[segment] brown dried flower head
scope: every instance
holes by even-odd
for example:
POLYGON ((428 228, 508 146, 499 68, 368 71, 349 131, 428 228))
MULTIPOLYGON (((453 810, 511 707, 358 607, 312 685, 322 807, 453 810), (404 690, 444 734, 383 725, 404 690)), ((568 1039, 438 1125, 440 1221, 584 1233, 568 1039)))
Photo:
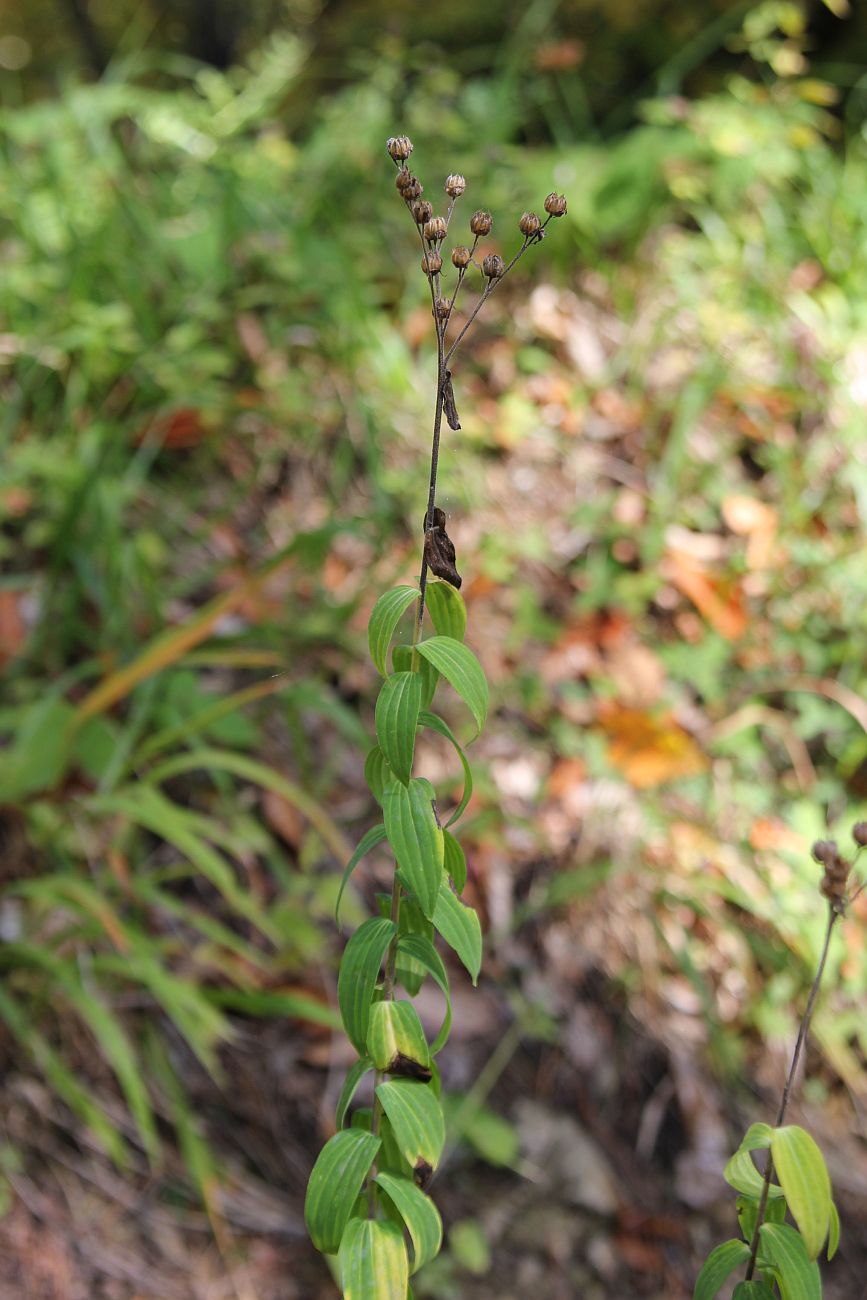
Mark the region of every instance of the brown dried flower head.
POLYGON ((413 151, 413 146, 412 142, 408 136, 403 135, 396 137, 390 137, 387 141, 386 147, 389 154, 394 161, 399 162, 403 162, 407 160, 413 151))
POLYGON ((549 215, 556 217, 560 217, 566 214, 567 210, 567 201, 565 196, 552 192, 547 197, 544 204, 545 210, 549 215))
POLYGON ((867 846, 867 822, 861 821, 852 826, 852 836, 857 846, 860 848, 867 846))
POLYGON ((434 304, 433 314, 440 319, 448 319, 450 308, 448 300, 442 297, 437 297, 434 304))
POLYGON ((396 181, 396 186, 405 200, 410 201, 416 200, 421 196, 423 188, 417 178, 412 173, 407 170, 402 170, 397 174, 396 181))
POLYGON ((466 188, 466 181, 463 175, 457 174, 448 175, 445 185, 445 191, 447 195, 453 199, 456 199, 464 193, 466 188))
POLYGON ((423 230, 425 239, 432 241, 440 241, 445 238, 447 231, 447 227, 445 219, 440 216, 433 216, 425 224, 423 230))
POLYGON ((427 200, 419 199, 414 202, 411 209, 413 217, 417 225, 424 225, 431 217, 433 213, 432 205, 427 200))
POLYGON ((452 251, 451 256, 451 260, 454 266, 459 269, 465 269, 469 264, 471 260, 471 254, 470 249, 464 246, 456 246, 452 251))
POLYGON ((498 279, 504 274, 505 269, 505 265, 502 258, 497 254, 491 253, 484 258, 482 266, 484 274, 491 280, 498 279))
POLYGON ((438 252, 434 251, 430 251, 425 254, 421 260, 421 269, 429 276, 437 274, 441 271, 443 263, 442 258, 438 252))
POLYGON ((535 236, 541 230, 542 224, 541 220, 535 213, 525 212, 522 216, 519 222, 519 230, 527 237, 535 236))
POLYGON ((483 211, 477 211, 472 216, 470 222, 470 228, 472 233, 477 236, 484 236, 490 233, 492 226, 492 218, 490 213, 483 211))

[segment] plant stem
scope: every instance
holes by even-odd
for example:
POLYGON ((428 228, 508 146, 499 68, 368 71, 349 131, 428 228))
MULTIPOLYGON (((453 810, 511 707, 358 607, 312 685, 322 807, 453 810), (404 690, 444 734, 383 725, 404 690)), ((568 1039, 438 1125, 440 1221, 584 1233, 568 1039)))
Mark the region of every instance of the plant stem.
MULTIPOLYGON (((780 1127, 784 1121, 801 1056, 805 1044, 826 964, 834 925, 842 911, 831 904, 821 955, 816 974, 808 998, 775 1121, 774 1128, 780 1127)), ((745 1277, 746 1282, 752 1280, 755 1270, 760 1239, 760 1230, 764 1220, 773 1174, 773 1161, 769 1153, 763 1180, 762 1190, 759 1202, 755 1226, 750 1244, 750 1256, 745 1277)))

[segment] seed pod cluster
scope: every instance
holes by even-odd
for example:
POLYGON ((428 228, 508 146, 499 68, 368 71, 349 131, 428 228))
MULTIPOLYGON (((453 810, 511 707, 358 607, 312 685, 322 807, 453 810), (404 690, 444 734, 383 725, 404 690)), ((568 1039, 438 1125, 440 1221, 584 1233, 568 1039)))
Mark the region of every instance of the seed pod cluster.
POLYGON ((560 217, 566 214, 567 210, 567 201, 564 195, 558 195, 555 191, 547 196, 544 204, 545 210, 550 216, 556 217, 560 217))
POLYGON ((432 205, 427 200, 419 199, 414 202, 411 207, 411 211, 416 224, 422 226, 432 217, 433 213, 432 205))
POLYGON ((430 242, 439 242, 443 240, 447 232, 447 225, 445 219, 441 216, 432 216, 425 224, 423 228, 424 238, 430 242))
MULTIPOLYGON (((824 875, 820 885, 820 892, 836 910, 842 911, 846 901, 846 886, 852 865, 842 856, 835 841, 831 840, 819 840, 812 845, 812 857, 824 867, 824 875)), ((860 831, 862 827, 867 838, 867 826, 860 822, 855 829, 860 831)))
POLYGON ((491 253, 484 258, 482 266, 483 272, 489 281, 501 278, 505 271, 505 265, 502 258, 497 254, 491 253))
POLYGON ((438 252, 431 250, 425 254, 421 260, 421 267, 425 274, 429 276, 436 275, 441 271, 443 263, 442 258, 438 252))
POLYGON ((528 238, 538 235, 542 227, 542 223, 540 218, 535 213, 525 212, 522 216, 519 222, 519 229, 528 238))
POLYGON ((469 264, 471 260, 471 253, 470 249, 464 246, 456 246, 452 251, 451 256, 451 260, 454 266, 460 270, 465 269, 469 264))
POLYGON ((445 185, 445 192, 451 199, 456 199, 464 193, 466 188, 466 181, 463 175, 458 174, 448 175, 445 185))
POLYGON ((470 221, 470 228, 472 233, 478 237, 482 237, 488 235, 492 228, 492 218, 490 213, 481 210, 474 213, 470 221))

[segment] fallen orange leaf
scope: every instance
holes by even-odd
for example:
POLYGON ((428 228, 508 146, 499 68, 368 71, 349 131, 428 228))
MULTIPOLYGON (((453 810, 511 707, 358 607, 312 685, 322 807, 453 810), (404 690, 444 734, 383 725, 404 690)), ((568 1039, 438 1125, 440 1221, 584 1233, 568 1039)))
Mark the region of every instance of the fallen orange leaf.
POLYGON ((738 584, 711 575, 679 551, 669 551, 663 565, 665 578, 690 600, 711 626, 721 635, 729 640, 737 640, 743 635, 747 625, 747 616, 738 584))
POLYGON ((708 759, 696 742, 668 712, 653 714, 626 707, 615 701, 601 701, 597 710, 597 722, 608 739, 608 759, 635 788, 647 788, 700 773, 707 767, 708 759))

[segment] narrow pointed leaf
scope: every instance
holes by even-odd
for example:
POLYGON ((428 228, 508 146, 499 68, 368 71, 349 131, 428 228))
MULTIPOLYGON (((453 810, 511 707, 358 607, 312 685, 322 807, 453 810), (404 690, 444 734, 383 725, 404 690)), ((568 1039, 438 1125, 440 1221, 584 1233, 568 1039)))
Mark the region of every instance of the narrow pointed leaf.
POLYGON ((838 1249, 840 1240, 840 1220, 836 1205, 832 1200, 828 1240, 827 1259, 832 1260, 838 1249))
POLYGON ((394 673, 382 684, 375 708, 375 726, 378 743, 387 763, 395 775, 405 784, 410 781, 419 713, 421 708, 422 682, 418 674, 410 672, 394 673))
POLYGON ((446 1010, 442 1025, 436 1037, 430 1046, 431 1055, 435 1056, 444 1046, 449 1034, 452 1020, 452 1008, 448 976, 442 959, 431 941, 418 933, 399 937, 398 944, 398 953, 410 957, 422 967, 434 980, 445 997, 446 1003, 446 1010))
POLYGON ((419 653, 435 666, 466 703, 475 720, 478 732, 482 729, 487 714, 489 698, 488 685, 478 659, 465 645, 449 636, 435 636, 419 643, 417 647, 419 653))
POLYGON ((339 910, 344 891, 353 871, 363 857, 371 850, 386 839, 386 833, 384 824, 380 823, 367 831, 359 843, 343 872, 335 906, 335 922, 339 925, 339 910))
POLYGON ((768 1259, 781 1293, 782 1300, 821 1300, 822 1290, 818 1264, 809 1257, 802 1237, 796 1230, 785 1224, 764 1223, 760 1229, 761 1242, 763 1255, 768 1259))
POLYGON ((392 921, 380 918, 371 918, 363 923, 350 938, 345 949, 338 978, 338 1001, 346 1033, 360 1055, 365 1053, 370 1007, 383 958, 396 929, 392 921))
POLYGON ((436 631, 439 635, 453 638, 462 642, 465 636, 467 621, 467 613, 464 601, 457 589, 445 582, 429 581, 426 590, 426 604, 436 631))
POLYGON ((358 1129, 348 1129, 337 1133, 326 1143, 313 1166, 307 1186, 304 1214, 309 1234, 315 1247, 325 1253, 336 1254, 356 1200, 381 1145, 379 1138, 358 1129))
POLYGON ((473 792, 473 781, 472 772, 464 751, 446 722, 435 714, 422 709, 419 716, 419 724, 437 732, 451 743, 457 752, 463 770, 464 788, 460 802, 446 824, 447 828, 457 821, 466 809, 473 792))
POLYGON ((815 1141, 803 1128, 795 1125, 787 1125, 774 1130, 771 1147, 776 1172, 791 1213, 799 1228, 809 1257, 814 1260, 820 1252, 828 1236, 832 1202, 830 1180, 822 1153, 815 1141))
POLYGON ((343 1300, 406 1300, 409 1270, 406 1248, 400 1228, 391 1221, 353 1218, 348 1224, 340 1245, 338 1260, 343 1300))
POLYGON ((399 1149, 414 1171, 425 1172, 435 1169, 441 1156, 445 1140, 444 1120, 441 1108, 432 1087, 428 1084, 401 1079, 393 1079, 379 1085, 376 1094, 388 1118, 399 1149))
POLYGON ((367 1039, 368 1053, 378 1071, 421 1079, 426 1082, 430 1080, 430 1050, 416 1010, 408 1000, 397 1000, 372 1004, 367 1039))
POLYGON ((365 1056, 356 1061, 348 1072, 338 1100, 335 1115, 335 1125, 338 1130, 343 1128, 347 1112, 357 1089, 365 1075, 374 1068, 371 1060, 365 1056))
POLYGON ((376 745, 368 753, 365 761, 364 772, 365 781, 377 801, 381 803, 383 793, 386 787, 394 778, 390 770, 380 747, 376 745))
POLYGON ((746 1242, 740 1240, 732 1239, 715 1248, 707 1258, 699 1274, 695 1284, 693 1300, 714 1300, 723 1285, 732 1272, 749 1259, 750 1249, 746 1242))
POLYGON ((468 971, 475 986, 477 981, 482 959, 482 939, 479 918, 474 909, 461 903, 453 893, 446 882, 440 884, 439 894, 433 918, 435 927, 445 941, 456 953, 468 971))
POLYGON ((419 596, 418 588, 403 585, 384 593, 376 602, 370 616, 368 627, 368 638, 371 657, 377 669, 384 678, 388 675, 387 666, 388 647, 403 613, 419 596))
MULTIPOLYGON (((755 1198, 761 1195, 763 1179, 753 1161, 749 1150, 739 1149, 726 1164, 723 1173, 724 1178, 734 1189, 742 1194, 755 1198)), ((775 1183, 771 1183, 769 1190, 770 1197, 781 1197, 783 1193, 781 1187, 775 1183)))
POLYGON ((467 874, 467 866, 464 852, 460 844, 454 836, 446 830, 444 834, 444 867, 451 879, 457 892, 462 893, 466 884, 467 874))
POLYGON ((411 1272, 415 1273, 438 1254, 442 1243, 442 1222, 438 1211, 432 1200, 419 1189, 413 1181, 383 1171, 377 1175, 376 1182, 389 1197, 403 1220, 413 1244, 413 1256, 411 1272))
POLYGON ((433 917, 443 870, 444 856, 443 832, 437 822, 431 800, 431 788, 428 782, 415 777, 406 785, 394 781, 383 794, 383 814, 387 836, 405 881, 426 917, 433 917))

